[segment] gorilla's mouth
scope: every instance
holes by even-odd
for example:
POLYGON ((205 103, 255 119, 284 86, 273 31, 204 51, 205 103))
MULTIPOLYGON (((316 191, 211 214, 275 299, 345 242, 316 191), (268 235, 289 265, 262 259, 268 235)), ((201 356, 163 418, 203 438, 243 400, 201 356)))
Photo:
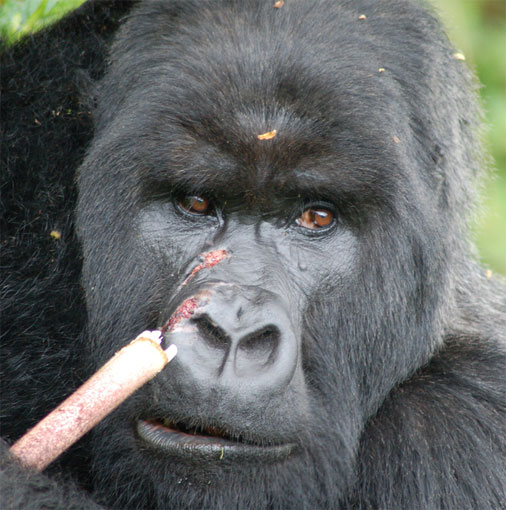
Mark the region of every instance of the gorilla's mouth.
POLYGON ((221 428, 213 426, 201 427, 192 427, 179 422, 165 420, 139 420, 137 424, 137 431, 140 438, 150 446, 164 453, 181 458, 219 461, 230 460, 269 462, 274 462, 286 459, 294 450, 296 444, 290 443, 275 445, 260 445, 249 442, 241 437, 233 437, 221 428))

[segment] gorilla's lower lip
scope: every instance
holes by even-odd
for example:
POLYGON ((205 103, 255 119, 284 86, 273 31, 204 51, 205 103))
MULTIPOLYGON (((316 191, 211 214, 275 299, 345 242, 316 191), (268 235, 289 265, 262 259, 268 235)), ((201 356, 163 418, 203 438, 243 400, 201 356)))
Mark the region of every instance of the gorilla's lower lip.
POLYGON ((290 456, 295 448, 295 444, 289 443, 279 445, 263 446, 244 443, 217 436, 192 434, 169 428, 155 421, 138 420, 137 425, 137 431, 140 438, 152 447, 171 456, 192 460, 225 461, 244 461, 275 462, 283 460, 290 456))

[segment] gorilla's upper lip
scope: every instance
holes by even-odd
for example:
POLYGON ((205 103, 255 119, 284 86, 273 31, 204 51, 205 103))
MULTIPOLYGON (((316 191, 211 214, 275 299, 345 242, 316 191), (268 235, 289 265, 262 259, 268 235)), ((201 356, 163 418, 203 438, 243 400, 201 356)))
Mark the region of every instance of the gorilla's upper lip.
POLYGON ((295 447, 295 443, 288 443, 272 445, 265 445, 257 444, 243 440, 239 435, 237 439, 226 433, 222 428, 211 426, 199 429, 188 427, 182 424, 173 422, 153 420, 138 420, 137 425, 137 432, 140 438, 151 446, 169 455, 184 458, 207 460, 244 460, 264 462, 273 462, 285 459, 292 453, 295 447))

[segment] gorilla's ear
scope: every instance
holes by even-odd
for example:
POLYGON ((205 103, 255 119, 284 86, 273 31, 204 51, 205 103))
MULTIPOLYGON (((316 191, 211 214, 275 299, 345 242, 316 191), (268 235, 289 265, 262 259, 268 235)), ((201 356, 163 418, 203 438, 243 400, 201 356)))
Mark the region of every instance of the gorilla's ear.
POLYGON ((27 171, 32 178, 39 171, 43 172, 48 164, 61 175, 72 172, 81 158, 84 147, 91 136, 92 123, 88 105, 82 101, 82 88, 102 74, 108 53, 107 47, 121 20, 135 2, 131 0, 91 0, 54 25, 27 37, 11 47, 2 44, 1 61, 1 111, 3 138, 5 145, 2 157, 2 168, 17 179, 27 171))

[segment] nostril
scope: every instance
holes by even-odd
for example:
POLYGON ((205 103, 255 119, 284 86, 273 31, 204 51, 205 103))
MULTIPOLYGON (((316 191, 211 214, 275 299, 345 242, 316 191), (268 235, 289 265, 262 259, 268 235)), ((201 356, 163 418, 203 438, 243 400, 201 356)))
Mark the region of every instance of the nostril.
POLYGON ((243 354, 260 358, 267 362, 271 361, 275 354, 280 341, 281 334, 277 326, 269 325, 242 338, 239 344, 239 350, 243 352, 243 354))
POLYGON ((201 336, 210 346, 222 349, 227 349, 230 344, 230 338, 222 328, 220 328, 208 315, 204 314, 192 320, 196 325, 201 336))

